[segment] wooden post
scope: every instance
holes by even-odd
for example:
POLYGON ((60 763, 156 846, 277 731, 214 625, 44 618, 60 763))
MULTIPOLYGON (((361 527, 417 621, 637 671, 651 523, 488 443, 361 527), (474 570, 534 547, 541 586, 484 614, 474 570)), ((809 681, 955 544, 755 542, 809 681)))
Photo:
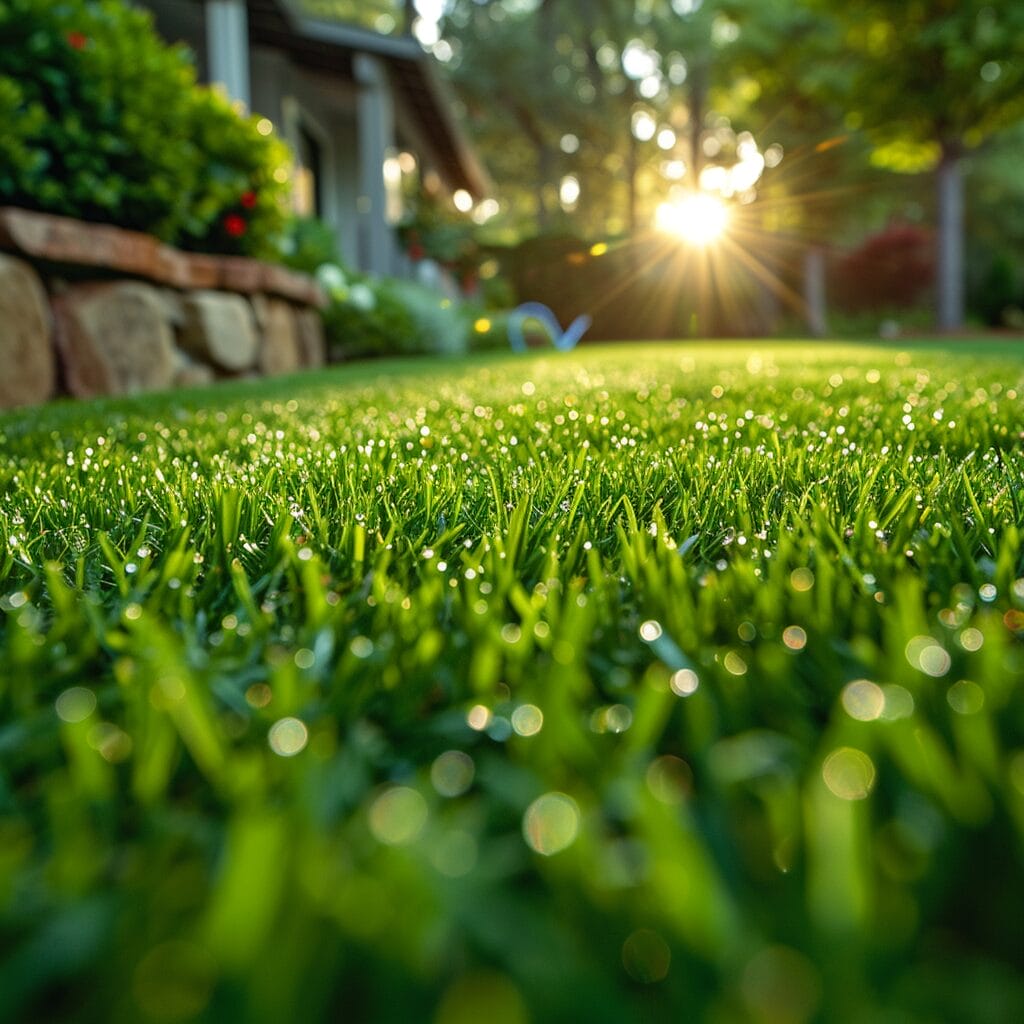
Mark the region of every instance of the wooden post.
POLYGON ((359 246, 360 268, 371 273, 388 274, 391 270, 393 247, 386 218, 387 193, 384 175, 384 161, 394 138, 394 110, 385 66, 378 57, 363 53, 354 58, 355 77, 359 87, 357 110, 358 126, 359 195, 357 202, 359 246))
POLYGON ((804 252, 804 297, 808 329, 813 337, 823 337, 828 335, 826 285, 826 266, 825 251, 821 246, 811 245, 804 252))
POLYGON ((941 330, 953 331, 962 328, 964 317, 964 207, 962 167, 959 152, 947 146, 937 169, 938 211, 938 271, 937 275, 938 325, 941 330))
POLYGON ((207 0, 205 7, 208 65, 210 83, 221 85, 232 100, 241 101, 248 110, 250 102, 249 46, 247 12, 245 0, 207 0))

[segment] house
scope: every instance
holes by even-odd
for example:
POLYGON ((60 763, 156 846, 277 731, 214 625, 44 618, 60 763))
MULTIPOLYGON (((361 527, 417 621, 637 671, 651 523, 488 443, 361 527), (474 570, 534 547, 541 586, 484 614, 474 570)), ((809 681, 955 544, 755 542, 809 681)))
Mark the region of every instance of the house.
POLYGON ((453 114, 453 104, 435 70, 433 58, 410 32, 413 22, 411 0, 379 0, 370 4, 340 0, 139 0, 153 13, 158 31, 166 40, 185 42, 195 53, 201 77, 224 87, 230 96, 266 118, 267 131, 274 130, 291 146, 297 161, 294 202, 298 213, 314 214, 336 229, 340 252, 348 264, 372 273, 406 276, 412 267, 397 242, 393 228, 402 215, 403 176, 416 173, 427 190, 457 196, 463 208, 485 196, 488 179, 459 130, 453 114), (363 13, 372 8, 373 21, 363 13))

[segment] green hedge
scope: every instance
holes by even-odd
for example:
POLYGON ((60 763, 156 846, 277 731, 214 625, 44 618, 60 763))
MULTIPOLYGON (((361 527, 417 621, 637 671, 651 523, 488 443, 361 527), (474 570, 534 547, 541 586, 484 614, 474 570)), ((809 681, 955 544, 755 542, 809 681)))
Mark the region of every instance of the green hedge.
POLYGON ((285 218, 288 152, 278 140, 257 131, 257 119, 240 116, 226 99, 213 90, 199 87, 189 50, 167 45, 156 35, 150 14, 113 0, 3 0, 0 13, 0 202, 141 230, 189 249, 271 257, 285 218))

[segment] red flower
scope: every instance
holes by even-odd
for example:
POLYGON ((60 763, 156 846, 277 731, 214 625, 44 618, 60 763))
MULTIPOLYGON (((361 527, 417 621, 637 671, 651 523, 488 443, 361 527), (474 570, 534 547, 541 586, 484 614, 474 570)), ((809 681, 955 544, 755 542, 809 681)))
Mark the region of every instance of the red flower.
POLYGON ((247 229, 247 225, 244 219, 240 216, 236 214, 229 214, 223 218, 223 226, 228 235, 235 237, 240 237, 244 235, 247 229))
POLYGON ((411 260, 418 261, 424 258, 425 252, 423 246, 417 243, 412 243, 407 250, 411 260))
POLYGON ((88 42, 87 36, 80 32, 76 31, 72 31, 67 33, 66 39, 69 46, 76 50, 83 50, 86 46, 88 42))
POLYGON ((240 203, 243 208, 247 209, 251 209, 255 207, 257 202, 257 194, 253 191, 245 191, 240 198, 240 203))

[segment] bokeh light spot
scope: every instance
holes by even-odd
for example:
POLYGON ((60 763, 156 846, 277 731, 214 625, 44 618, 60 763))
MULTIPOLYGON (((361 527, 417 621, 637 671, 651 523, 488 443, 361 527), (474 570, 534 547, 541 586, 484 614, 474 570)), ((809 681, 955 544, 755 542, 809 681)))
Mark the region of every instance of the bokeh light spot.
POLYGON ((486 729, 491 720, 492 715, 490 710, 486 706, 478 704, 473 706, 467 713, 466 719, 469 727, 477 731, 482 731, 486 729))
POLYGON ((472 758, 462 751, 450 750, 438 755, 431 767, 431 780, 435 789, 440 795, 451 798, 461 795, 469 789, 474 778, 475 766, 472 758))
POLYGON ((807 636, 805 631, 802 627, 795 625, 787 626, 783 632, 782 639, 786 647, 795 651, 801 650, 805 647, 807 640, 807 636))
POLYGON ((528 1024, 529 1016, 523 999, 518 990, 507 977, 495 971, 477 971, 459 978, 447 990, 443 996, 434 1019, 434 1024, 480 1024, 485 1021, 489 1024, 528 1024))
POLYGON ((692 771, 687 763, 681 759, 672 755, 663 755, 651 762, 646 773, 646 783, 652 795, 662 803, 671 804, 681 804, 691 792, 693 779, 692 771))
POLYGON ((419 836, 427 820, 428 810, 426 802, 419 792, 409 787, 395 786, 386 790, 377 797, 369 810, 369 824, 371 832, 378 841, 387 845, 399 846, 411 843, 419 836))
POLYGON ((985 691, 976 683, 969 680, 960 680, 951 686, 947 692, 947 700, 951 708, 960 715, 972 715, 981 711, 985 703, 985 691))
POLYGON ((882 688, 884 697, 884 708, 881 716, 884 721, 894 721, 909 717, 914 713, 915 705, 914 699, 909 690, 897 684, 890 684, 882 688))
POLYGON ((268 743, 275 754, 284 757, 295 756, 304 749, 308 741, 308 729, 302 721, 293 717, 286 717, 275 722, 271 727, 268 734, 268 743))
POLYGON ((821 999, 821 985, 817 970, 803 954, 784 946, 770 946, 755 955, 749 962, 743 972, 741 982, 742 999, 756 1024, 806 1024, 814 1015, 821 999))
POLYGON ((866 680, 856 680, 846 685, 842 692, 841 700, 844 709, 849 716, 859 721, 873 721, 881 717, 885 709, 885 695, 881 687, 873 682, 866 680))
POLYGON ((810 590, 814 584, 814 574, 809 568, 797 568, 790 573, 790 584, 792 588, 798 592, 805 592, 810 590))
POLYGON ((690 669, 680 669, 673 673, 670 678, 670 689, 678 696, 685 697, 693 694, 699 688, 699 678, 696 672, 690 669))
POLYGON ((527 809, 524 815, 522 825, 524 840, 536 852, 549 857, 569 847, 575 840, 579 832, 580 815, 578 807, 574 800, 564 793, 551 792, 538 797, 527 809))
POLYGON ((192 1019, 207 1006, 216 977, 215 965, 210 953, 201 946, 181 941, 171 941, 155 947, 144 956, 136 967, 132 981, 132 990, 137 1004, 147 1017, 161 1021, 183 1021, 192 1019))
POLYGON ((930 636, 915 636, 906 644, 905 653, 907 660, 913 667, 926 674, 933 677, 940 677, 948 672, 951 665, 951 660, 947 651, 942 647, 930 636))
POLYGON ((624 968, 631 978, 643 984, 649 984, 661 981, 668 975, 671 962, 671 952, 667 943, 656 931, 649 929, 639 929, 631 934, 625 941, 622 948, 622 960, 624 968))
POLYGON ((443 834, 431 852, 431 860, 437 870, 446 877, 457 878, 467 876, 476 865, 478 851, 476 839, 468 832, 461 830, 453 830, 443 834))
POLYGON ((93 691, 84 687, 75 687, 64 690, 57 698, 55 704, 56 713, 61 720, 70 724, 75 724, 83 721, 89 717, 95 709, 97 704, 96 697, 93 691))
POLYGON ((642 639, 647 642, 652 642, 660 638, 662 634, 662 627, 656 620, 647 620, 640 625, 639 634, 642 639))
POLYGON ((875 781, 875 768, 873 762, 866 753, 851 747, 841 747, 830 753, 823 764, 822 773, 825 784, 834 795, 842 799, 852 801, 865 799, 870 793, 875 781))
POLYGON ((516 708, 511 714, 511 725, 515 732, 521 736, 527 737, 535 735, 540 731, 543 725, 543 714, 539 707, 532 704, 524 704, 516 708))

